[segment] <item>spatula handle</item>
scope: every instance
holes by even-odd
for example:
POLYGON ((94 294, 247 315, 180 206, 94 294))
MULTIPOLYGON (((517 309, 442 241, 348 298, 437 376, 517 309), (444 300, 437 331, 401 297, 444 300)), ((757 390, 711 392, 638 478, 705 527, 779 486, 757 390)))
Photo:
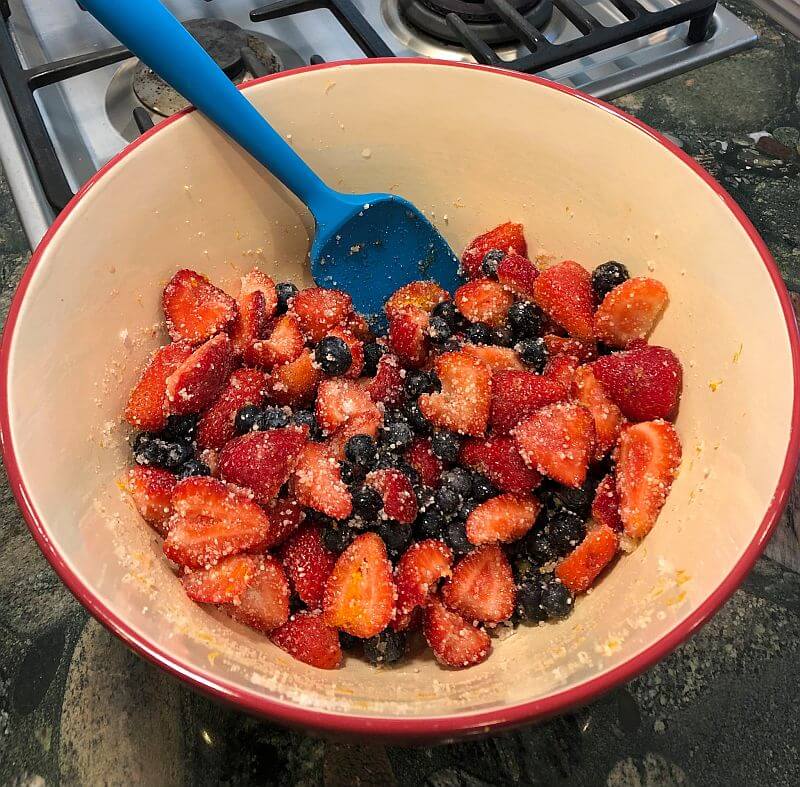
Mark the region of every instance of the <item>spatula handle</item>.
POLYGON ((172 14, 159 0, 81 0, 83 6, 126 47, 269 170, 304 202, 316 217, 337 194, 327 186, 241 93, 208 54, 172 14))

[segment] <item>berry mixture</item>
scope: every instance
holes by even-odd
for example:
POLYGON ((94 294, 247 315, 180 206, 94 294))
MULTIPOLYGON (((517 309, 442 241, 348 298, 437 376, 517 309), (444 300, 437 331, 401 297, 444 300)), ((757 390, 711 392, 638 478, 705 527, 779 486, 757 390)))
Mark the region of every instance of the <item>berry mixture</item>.
POLYGON ((668 301, 663 284, 647 277, 632 278, 620 262, 606 262, 591 272, 572 260, 540 268, 529 259, 521 224, 506 223, 474 239, 462 256, 463 285, 451 294, 429 280, 404 285, 385 302, 387 330, 377 330, 353 310, 348 293, 322 288, 298 289, 255 270, 244 276, 236 299, 194 271, 180 270, 164 288, 163 307, 171 343, 153 352, 131 394, 124 416, 135 432, 131 439, 134 462, 123 483, 141 515, 163 539, 164 554, 175 566, 187 596, 200 603, 216 605, 301 661, 328 670, 339 666, 346 650, 382 666, 400 661, 424 638, 440 665, 460 669, 487 659, 497 626, 554 622, 569 616, 576 596, 589 590, 622 549, 647 535, 655 524, 681 460, 681 444, 672 423, 681 394, 682 368, 673 351, 646 342, 668 301))

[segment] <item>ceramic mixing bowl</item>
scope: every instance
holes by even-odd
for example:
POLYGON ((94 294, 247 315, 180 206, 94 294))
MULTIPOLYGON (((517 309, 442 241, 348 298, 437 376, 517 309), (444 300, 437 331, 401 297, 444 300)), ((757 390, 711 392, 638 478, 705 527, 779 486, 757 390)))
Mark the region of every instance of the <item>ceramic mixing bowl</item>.
POLYGON ((255 264, 274 277, 308 285, 309 218, 279 184, 195 111, 169 119, 135 142, 99 173, 64 211, 36 251, 13 303, 2 345, 2 439, 10 483, 34 535, 65 583, 89 611, 139 653, 201 690, 254 713, 313 730, 420 740, 451 737, 542 717, 591 698, 659 660, 711 616, 736 587, 760 553, 786 500, 798 454, 798 339, 790 302, 766 246, 723 190, 695 163, 654 132, 606 105, 532 77, 484 68, 424 61, 387 60, 311 67, 250 83, 245 93, 329 183, 341 189, 397 191, 425 210, 457 251, 474 235, 505 220, 523 221, 531 249, 542 257, 576 259, 590 269, 606 259, 622 259, 635 275, 652 275, 667 284, 672 302, 651 341, 671 347, 684 362, 685 384, 677 427, 685 448, 681 471, 653 533, 585 596, 565 623, 521 629, 499 643, 486 663, 464 671, 443 670, 427 654, 392 669, 375 669, 354 658, 331 673, 300 663, 257 634, 189 601, 161 553, 159 541, 114 484, 129 457, 128 434, 119 415, 147 353, 164 339, 160 301, 162 287, 176 269, 190 266, 228 287, 255 264))

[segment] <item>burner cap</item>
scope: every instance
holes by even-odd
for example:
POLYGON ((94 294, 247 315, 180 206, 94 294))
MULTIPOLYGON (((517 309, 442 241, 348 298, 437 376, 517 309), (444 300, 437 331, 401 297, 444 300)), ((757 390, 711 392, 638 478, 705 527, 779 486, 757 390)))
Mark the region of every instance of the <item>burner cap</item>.
MULTIPOLYGON (((406 22, 419 31, 439 40, 460 45, 460 40, 447 24, 446 17, 449 13, 456 13, 481 38, 490 45, 506 44, 519 39, 501 20, 491 6, 481 0, 399 0, 399 10, 406 22)), ((510 4, 533 25, 540 29, 549 21, 553 11, 552 0, 508 0, 510 4)))
MULTIPOLYGON (((209 54, 216 63, 234 82, 241 81, 247 71, 242 50, 247 49, 254 60, 263 66, 263 73, 273 73, 281 70, 283 64, 263 36, 243 29, 230 21, 214 19, 197 19, 184 22, 184 26, 209 54)), ((163 116, 168 116, 186 107, 189 103, 143 63, 138 63, 133 78, 133 88, 137 98, 145 107, 163 116)))

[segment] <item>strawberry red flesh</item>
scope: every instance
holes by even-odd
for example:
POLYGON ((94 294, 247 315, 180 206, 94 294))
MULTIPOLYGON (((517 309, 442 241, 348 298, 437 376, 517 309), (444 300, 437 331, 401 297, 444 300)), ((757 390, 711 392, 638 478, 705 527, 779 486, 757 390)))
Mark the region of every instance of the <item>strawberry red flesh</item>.
POLYGON ((537 499, 528 495, 518 495, 506 493, 490 499, 478 505, 469 515, 466 522, 466 532, 468 540, 473 544, 478 545, 496 543, 508 543, 519 540, 533 527, 539 512, 541 505, 537 499))
POLYGON ((439 486, 443 469, 443 463, 441 459, 433 454, 430 438, 416 438, 404 453, 403 458, 419 475, 423 485, 434 488, 439 486))
POLYGON ((534 295, 534 284, 539 272, 535 265, 526 257, 513 251, 511 251, 500 260, 497 270, 498 281, 509 290, 524 299, 531 299, 534 295))
POLYGON ((472 240, 463 253, 461 259, 461 270, 470 280, 482 276, 481 266, 485 254, 494 249, 504 252, 514 252, 523 256, 527 256, 527 245, 522 224, 511 222, 506 222, 472 240))
POLYGON ((568 390, 558 381, 527 371, 497 371, 492 373, 490 419, 493 431, 498 434, 509 434, 519 422, 531 415, 543 406, 563 400, 568 396, 568 390))
POLYGON ((433 281, 415 281, 401 287, 385 302, 384 309, 387 316, 390 320, 405 311, 418 309, 430 314, 435 307, 440 303, 450 299, 450 294, 433 281))
POLYGON ((192 270, 184 269, 176 272, 164 289, 162 303, 170 336, 175 342, 184 340, 196 345, 204 342, 233 323, 237 315, 236 302, 222 290, 210 283, 206 277, 192 270))
POLYGON ((596 378, 590 365, 577 368, 573 381, 573 395, 576 401, 584 406, 591 414, 594 421, 596 441, 594 459, 599 460, 615 445, 622 425, 623 419, 620 409, 609 397, 604 387, 596 378))
POLYGON ((526 494, 537 487, 541 481, 541 476, 537 471, 528 467, 523 460, 515 441, 512 437, 490 436, 484 438, 468 439, 461 448, 460 462, 479 471, 488 477, 490 481, 502 491, 521 494, 526 494))
POLYGON ((172 513, 171 494, 177 482, 176 476, 166 470, 157 467, 137 466, 128 471, 120 485, 129 493, 139 513, 160 535, 165 536, 167 532, 167 523, 172 513))
POLYGON ((594 582, 597 577, 602 571, 613 559, 617 552, 619 543, 619 534, 610 528, 601 525, 590 530, 579 545, 556 566, 555 573, 562 584, 575 594, 585 592, 594 582))
POLYGON ((469 282, 459 287, 454 296, 454 302, 459 312, 470 322, 482 322, 494 327, 499 327, 505 323, 508 311, 514 301, 514 295, 498 282, 487 278, 481 278, 469 282))
POLYGON ((423 622, 423 630, 425 638, 432 650, 436 659, 440 664, 454 668, 464 668, 478 664, 485 660, 491 652, 491 640, 486 631, 467 622, 457 613, 449 610, 438 598, 434 598, 426 605, 423 622))
POLYGON ((320 608, 326 584, 336 562, 336 556, 323 545, 321 527, 312 525, 302 528, 289 537, 280 550, 281 561, 293 588, 303 602, 310 608, 320 608))
POLYGON ((383 501, 383 510, 386 517, 408 525, 416 520, 418 510, 418 501, 409 477, 400 470, 392 468, 374 470, 366 476, 366 484, 379 492, 383 501))
POLYGON ((397 592, 396 613, 398 618, 408 615, 417 607, 424 605, 429 597, 434 593, 440 580, 450 575, 452 560, 452 550, 442 541, 435 539, 428 539, 412 544, 398 561, 394 576, 397 592))
POLYGON ((352 499, 349 489, 341 479, 340 466, 330 446, 311 442, 304 447, 297 460, 291 480, 292 491, 299 503, 336 519, 346 519, 352 512, 352 499))
POLYGON ((607 474, 597 486, 591 509, 592 516, 596 521, 617 532, 622 532, 623 526, 619 509, 619 498, 616 487, 616 480, 613 474, 607 474))
POLYGON ((300 291, 292 300, 291 310, 298 318, 302 332, 309 341, 316 344, 336 326, 343 322, 352 311, 352 301, 349 295, 339 290, 319 288, 311 288, 300 291))
POLYGON ((166 380, 166 390, 169 410, 175 414, 181 415, 200 412, 212 404, 223 388, 231 371, 232 361, 232 346, 228 335, 223 333, 211 338, 195 350, 166 380))
POLYGON ((668 302, 668 294, 666 288, 661 282, 645 277, 640 277, 627 280, 613 289, 607 294, 594 315, 594 327, 597 339, 614 348, 624 348, 637 339, 645 339, 650 335, 666 307, 668 302))
POLYGON ((245 593, 250 582, 260 569, 261 559, 250 555, 234 555, 222 559, 214 566, 189 572, 181 577, 181 583, 189 598, 200 603, 218 604, 235 603, 245 593))
POLYGON ((593 339, 593 326, 594 296, 591 283, 591 274, 576 261, 566 260, 542 271, 534 283, 534 297, 537 304, 551 319, 560 325, 571 335, 579 339, 588 340, 593 339))
POLYGON ((322 615, 318 612, 301 611, 294 614, 281 626, 272 632, 271 639, 274 644, 302 662, 321 669, 336 669, 341 665, 342 653, 338 632, 325 624, 322 615))
POLYGON ((267 633, 282 625, 288 620, 290 591, 289 584, 281 564, 273 556, 264 556, 258 569, 249 580, 245 589, 226 610, 235 620, 256 630, 267 633))

